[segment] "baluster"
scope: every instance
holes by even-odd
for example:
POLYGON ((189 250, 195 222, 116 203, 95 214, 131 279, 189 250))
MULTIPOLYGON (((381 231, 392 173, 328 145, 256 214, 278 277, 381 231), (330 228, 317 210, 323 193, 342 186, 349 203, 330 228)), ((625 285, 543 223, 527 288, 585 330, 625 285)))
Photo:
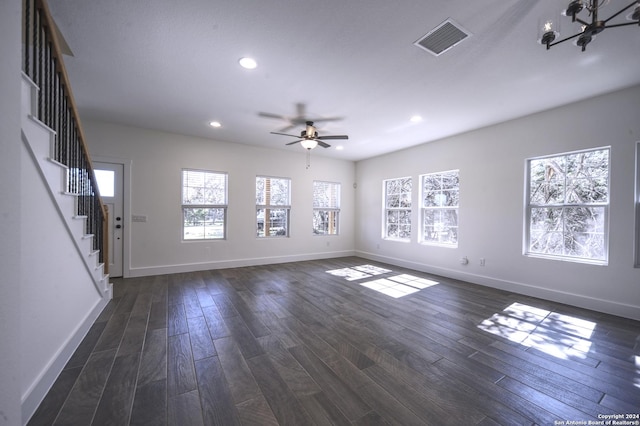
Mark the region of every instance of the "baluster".
POLYGON ((25 41, 24 60, 24 71, 26 75, 30 76, 30 54, 29 43, 30 21, 31 1, 27 0, 25 2, 25 26, 24 37, 25 41))

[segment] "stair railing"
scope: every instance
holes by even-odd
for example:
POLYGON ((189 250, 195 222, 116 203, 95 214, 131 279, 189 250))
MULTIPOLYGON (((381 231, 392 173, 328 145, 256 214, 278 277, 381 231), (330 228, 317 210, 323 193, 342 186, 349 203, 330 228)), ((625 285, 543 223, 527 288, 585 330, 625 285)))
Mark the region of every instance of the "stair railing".
POLYGON ((84 134, 64 63, 54 22, 50 14, 46 0, 24 0, 23 9, 24 20, 23 37, 23 71, 39 88, 37 99, 36 118, 53 130, 56 135, 53 156, 54 160, 67 166, 67 192, 77 197, 77 215, 87 217, 85 233, 93 235, 93 249, 99 252, 99 261, 104 264, 104 272, 108 273, 108 256, 107 211, 100 197, 92 163, 88 151, 84 134))

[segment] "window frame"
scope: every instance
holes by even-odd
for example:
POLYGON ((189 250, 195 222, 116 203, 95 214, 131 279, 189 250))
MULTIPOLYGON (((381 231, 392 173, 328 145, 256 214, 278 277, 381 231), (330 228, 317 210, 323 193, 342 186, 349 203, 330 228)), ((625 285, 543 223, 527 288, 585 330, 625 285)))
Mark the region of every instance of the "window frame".
POLYGON ((459 229, 460 175, 460 169, 453 169, 451 170, 423 174, 419 176, 420 190, 420 216, 419 231, 420 229, 419 240, 420 244, 445 247, 450 248, 457 248, 459 241, 459 229), (455 173, 457 178, 457 184, 456 188, 441 188, 438 192, 442 192, 445 190, 455 190, 458 192, 457 203, 455 206, 425 206, 425 198, 426 194, 425 187, 425 178, 432 176, 439 176, 442 182, 442 175, 455 173), (456 237, 454 243, 433 240, 425 238, 425 234, 426 228, 425 224, 426 214, 427 211, 437 211, 441 212, 455 210, 456 214, 456 223, 455 228, 456 237))
POLYGON ((605 266, 608 265, 609 251, 609 224, 611 197, 611 146, 599 147, 527 158, 525 162, 525 181, 523 254, 529 257, 605 266), (564 198, 563 203, 555 203, 541 204, 531 203, 531 161, 565 157, 597 151, 607 151, 607 171, 606 178, 607 202, 580 203, 576 202, 566 202, 566 187, 568 179, 566 169, 563 173, 562 183, 564 198), (603 208, 602 229, 603 239, 602 243, 603 251, 603 258, 584 257, 569 255, 565 253, 560 254, 536 252, 531 250, 531 229, 532 211, 536 208, 560 209, 562 225, 562 239, 566 237, 565 230, 564 212, 568 209, 585 208, 603 208))
POLYGON ((228 206, 228 177, 228 173, 226 172, 207 170, 201 169, 183 168, 181 171, 181 200, 182 222, 182 236, 181 238, 183 242, 209 241, 216 240, 226 240, 227 236, 228 206), (224 176, 224 199, 225 203, 185 203, 185 172, 191 172, 224 176), (222 236, 218 237, 206 237, 206 225, 205 227, 204 238, 185 238, 186 211, 196 209, 217 209, 222 210, 223 219, 222 222, 222 236))
POLYGON ((255 195, 256 199, 256 221, 254 222, 255 226, 256 238, 260 239, 267 238, 286 238, 290 237, 291 209, 291 194, 292 178, 260 175, 256 175, 256 191, 255 195), (288 204, 271 204, 272 199, 267 200, 267 196, 265 194, 265 204, 258 204, 258 179, 266 179, 270 180, 274 179, 287 181, 287 200, 288 204), (268 235, 266 232, 262 231, 263 235, 260 234, 261 230, 258 218, 261 210, 263 210, 263 222, 262 229, 271 222, 271 210, 284 210, 285 212, 284 219, 285 217, 284 235, 268 235))
MULTIPOLYGON (((324 181, 320 180, 313 180, 313 218, 312 227, 314 236, 335 236, 339 235, 340 223, 341 186, 341 183, 337 182, 324 181), (318 205, 316 197, 316 184, 323 184, 336 191, 335 201, 335 205, 323 206, 318 205), (327 226, 322 229, 328 229, 328 232, 317 232, 316 221, 316 215, 322 212, 326 212, 329 218, 327 226)), ((328 191, 332 191, 332 189, 328 189, 328 191)), ((325 220, 321 223, 325 224, 325 220)), ((328 204, 332 204, 330 201, 328 204)))
POLYGON ((412 203, 413 181, 412 176, 404 176, 404 177, 384 179, 382 183, 383 188, 383 200, 382 237, 383 239, 392 241, 409 242, 411 241, 412 231, 412 226, 411 221, 413 204, 412 203), (398 193, 399 199, 399 205, 401 202, 402 195, 407 194, 408 196, 408 206, 389 206, 389 202, 388 183, 395 181, 401 181, 403 180, 408 180, 410 187, 408 191, 401 191, 398 193), (389 235, 389 228, 391 224, 388 219, 391 212, 398 212, 396 213, 406 212, 405 217, 408 217, 409 221, 408 224, 403 225, 399 223, 400 217, 398 214, 398 236, 389 235), (400 226, 408 226, 408 237, 400 237, 400 226))

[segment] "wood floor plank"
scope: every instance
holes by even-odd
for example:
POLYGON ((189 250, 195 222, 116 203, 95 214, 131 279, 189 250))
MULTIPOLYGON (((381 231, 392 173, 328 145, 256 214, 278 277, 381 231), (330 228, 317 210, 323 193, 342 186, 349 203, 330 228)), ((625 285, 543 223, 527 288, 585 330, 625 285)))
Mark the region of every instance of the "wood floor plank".
POLYGON ((347 383, 340 377, 309 349, 302 346, 288 349, 292 355, 315 381, 336 406, 352 421, 359 419, 373 409, 360 397, 359 392, 352 387, 353 383, 347 383))
POLYGON ((32 417, 28 422, 28 426, 48 426, 53 424, 82 370, 81 366, 69 368, 63 370, 44 399, 41 403, 32 417))
POLYGON ((96 411, 92 425, 98 426, 103 425, 129 424, 135 390, 136 374, 139 367, 140 353, 135 353, 116 357, 111 371, 96 411))
POLYGON ((119 346, 129 319, 129 313, 125 314, 114 314, 108 322, 93 351, 97 352, 115 348, 119 346))
POLYGON ((188 333, 188 329, 187 318, 186 313, 184 308, 184 304, 179 303, 177 304, 172 304, 168 306, 168 335, 171 336, 188 333))
POLYGON ((187 319, 190 339, 192 348, 193 359, 196 360, 211 357, 217 354, 205 320, 203 316, 199 316, 197 317, 191 317, 187 319))
POLYGON ((342 425, 347 426, 352 424, 349 420, 326 396, 322 391, 314 394, 301 397, 300 400, 302 405, 311 418, 314 424, 319 425, 324 425, 328 426, 335 425, 342 425))
POLYGON ((65 369, 84 366, 91 355, 107 324, 106 320, 105 322, 96 322, 93 324, 72 356, 65 366, 65 369))
POLYGON ((195 373, 190 341, 188 333, 185 333, 168 337, 167 366, 168 394, 171 396, 177 395, 197 389, 197 383, 195 373))
POLYGON ((258 386, 245 361, 240 350, 232 337, 226 337, 218 339, 214 342, 220 363, 224 370, 225 376, 229 385, 233 401, 237 405, 247 400, 252 400, 258 398, 262 395, 258 386))
POLYGON ((192 391, 168 397, 168 425, 178 425, 201 426, 205 425, 203 418, 199 393, 196 389, 192 391))
POLYGON ((116 349, 112 349, 107 351, 97 352, 92 354, 70 393, 56 420, 56 424, 64 425, 67 424, 90 424, 93 418, 97 407, 103 394, 104 389, 115 359, 116 349))
POLYGON ((159 329, 168 328, 168 312, 167 305, 166 301, 155 301, 151 304, 148 322, 148 329, 159 329))
POLYGON ((155 426, 167 424, 167 382, 166 379, 146 383, 142 386, 137 386, 131 416, 130 425, 141 426, 155 426))
POLYGON ((143 386, 149 383, 167 379, 167 329, 148 329, 146 337, 144 347, 142 351, 141 365, 138 374, 138 381, 137 386, 143 386))
POLYGON ((132 354, 141 352, 144 342, 147 324, 147 316, 131 316, 125 329, 118 351, 117 356, 132 354))
POLYGON ((224 321, 231 335, 234 339, 243 356, 248 359, 250 358, 264 353, 260 345, 247 326, 243 319, 238 315, 225 318, 224 321))
POLYGON ((261 394, 261 395, 253 399, 248 400, 236 405, 240 422, 244 426, 278 426, 279 424, 269 406, 267 402, 261 394))
POLYGON ((200 403, 202 408, 204 423, 207 425, 231 426, 240 424, 238 413, 233 400, 229 386, 220 363, 218 357, 211 357, 196 361, 195 366, 199 387, 200 403))
POLYGON ((274 335, 269 335, 258 339, 262 347, 280 376, 285 380, 290 390, 298 397, 312 395, 321 392, 321 389, 308 373, 296 360, 278 338, 274 335))
POLYGON ((272 411, 280 425, 289 425, 294 426, 312 424, 311 419, 293 393, 288 387, 285 381, 278 373, 266 354, 259 355, 247 360, 248 365, 272 411))

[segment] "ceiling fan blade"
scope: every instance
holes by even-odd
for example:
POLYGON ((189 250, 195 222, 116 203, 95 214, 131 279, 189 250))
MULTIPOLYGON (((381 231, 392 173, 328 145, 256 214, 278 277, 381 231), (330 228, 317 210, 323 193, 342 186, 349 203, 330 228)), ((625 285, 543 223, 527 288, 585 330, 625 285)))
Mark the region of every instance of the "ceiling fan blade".
POLYGON ((281 132, 285 132, 290 130, 296 127, 296 125, 292 124, 289 125, 284 127, 278 130, 281 132))
POLYGON ((320 141, 316 139, 317 142, 319 146, 322 146, 324 148, 328 148, 332 145, 330 145, 324 142, 320 141))
POLYGON ((286 145, 292 145, 300 142, 303 140, 298 140, 296 141, 291 142, 289 143, 284 144, 286 145))
POLYGON ((322 140, 333 140, 344 139, 348 139, 348 136, 346 135, 330 135, 326 136, 320 136, 315 139, 322 140))
POLYGON ((276 132, 269 132, 272 134, 280 135, 289 136, 297 138, 301 137, 298 135, 293 135, 284 133, 276 132))
POLYGON ((288 120, 288 118, 282 115, 275 114, 262 112, 260 112, 259 111, 258 116, 262 117, 269 118, 284 120, 288 120))
POLYGON ((326 118, 315 118, 310 121, 316 122, 320 122, 335 121, 340 121, 344 119, 343 117, 330 117, 326 118))

